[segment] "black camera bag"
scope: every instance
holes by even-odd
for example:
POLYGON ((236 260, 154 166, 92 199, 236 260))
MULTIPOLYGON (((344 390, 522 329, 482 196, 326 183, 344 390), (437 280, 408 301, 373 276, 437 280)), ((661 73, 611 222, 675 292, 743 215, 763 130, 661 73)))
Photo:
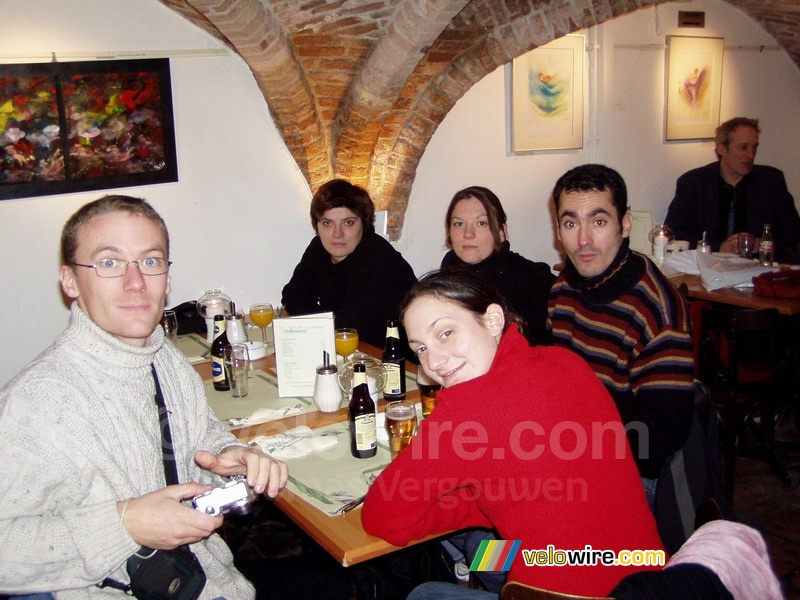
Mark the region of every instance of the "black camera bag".
POLYGON ((155 551, 144 548, 128 559, 127 568, 130 579, 130 591, 137 600, 197 600, 206 582, 206 576, 196 557, 185 547, 179 547, 171 551, 155 551), (150 550, 149 556, 143 553, 150 550))

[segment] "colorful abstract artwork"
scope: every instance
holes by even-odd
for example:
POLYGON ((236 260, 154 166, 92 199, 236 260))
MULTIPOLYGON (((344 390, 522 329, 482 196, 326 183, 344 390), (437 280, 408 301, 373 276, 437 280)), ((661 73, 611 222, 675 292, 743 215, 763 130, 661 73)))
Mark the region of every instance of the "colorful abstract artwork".
POLYGON ((512 129, 513 151, 518 152, 538 150, 571 149, 582 147, 583 129, 583 59, 585 51, 584 37, 579 35, 568 35, 529 52, 515 59, 513 63, 512 96, 512 129))
POLYGON ((713 138, 715 130, 719 123, 720 98, 723 49, 723 39, 675 36, 668 36, 667 50, 666 115, 666 140, 701 139, 713 138))
POLYGON ((0 199, 24 197, 177 181, 177 174, 168 59, 147 60, 0 65, 0 199))

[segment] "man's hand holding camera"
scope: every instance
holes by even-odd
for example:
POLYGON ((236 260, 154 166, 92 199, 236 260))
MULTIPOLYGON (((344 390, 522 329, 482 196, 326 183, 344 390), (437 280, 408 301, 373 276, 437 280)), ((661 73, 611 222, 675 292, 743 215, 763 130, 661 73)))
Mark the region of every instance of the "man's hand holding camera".
POLYGON ((187 483, 168 486, 130 500, 118 502, 117 506, 125 528, 137 544, 159 550, 171 550, 181 545, 195 543, 209 536, 222 525, 223 520, 221 516, 214 517, 197 511, 181 502, 210 490, 214 486, 195 483, 187 483))
MULTIPOLYGON (((130 500, 118 502, 117 507, 127 531, 138 544, 158 550, 170 550, 182 545, 194 543, 206 538, 223 524, 222 515, 212 516, 182 503, 211 490, 214 486, 195 483, 186 483, 166 487, 130 500)), ((202 450, 195 452, 195 460, 199 466, 221 476, 246 475, 246 484, 258 494, 265 493, 273 499, 288 481, 288 469, 285 463, 273 459, 257 448, 234 445, 225 448, 218 455, 202 450)))
POLYGON ((216 474, 222 476, 246 475, 247 483, 258 495, 264 493, 271 498, 275 498, 280 490, 286 485, 288 478, 288 468, 286 464, 270 457, 257 447, 232 445, 224 448, 217 456, 201 449, 195 453, 195 460, 199 466, 216 474))

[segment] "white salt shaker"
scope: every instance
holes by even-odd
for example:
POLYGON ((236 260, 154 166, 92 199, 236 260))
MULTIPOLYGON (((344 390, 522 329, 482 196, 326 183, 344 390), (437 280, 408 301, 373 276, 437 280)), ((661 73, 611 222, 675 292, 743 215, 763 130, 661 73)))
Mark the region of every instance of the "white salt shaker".
POLYGON ((329 352, 323 351, 323 365, 317 368, 314 387, 313 398, 315 404, 319 412, 324 413, 338 412, 342 399, 342 394, 338 382, 338 371, 336 365, 329 362, 329 352))
POLYGON ((244 318, 241 312, 234 312, 236 313, 226 315, 226 333, 230 344, 244 344, 248 341, 244 326, 244 318))

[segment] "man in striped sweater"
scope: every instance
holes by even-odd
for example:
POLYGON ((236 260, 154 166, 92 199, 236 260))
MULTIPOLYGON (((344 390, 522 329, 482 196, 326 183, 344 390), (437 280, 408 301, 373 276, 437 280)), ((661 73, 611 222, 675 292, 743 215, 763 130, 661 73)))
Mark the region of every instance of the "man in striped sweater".
POLYGON ((612 395, 628 432, 628 436, 651 507, 654 503, 657 478, 666 459, 684 445, 691 426, 693 411, 693 349, 686 303, 680 293, 648 258, 629 249, 631 215, 628 210, 626 185, 618 172, 603 165, 587 164, 572 169, 559 178, 553 191, 558 235, 566 254, 565 267, 551 289, 548 305, 548 322, 553 344, 570 348, 586 360, 612 395))

